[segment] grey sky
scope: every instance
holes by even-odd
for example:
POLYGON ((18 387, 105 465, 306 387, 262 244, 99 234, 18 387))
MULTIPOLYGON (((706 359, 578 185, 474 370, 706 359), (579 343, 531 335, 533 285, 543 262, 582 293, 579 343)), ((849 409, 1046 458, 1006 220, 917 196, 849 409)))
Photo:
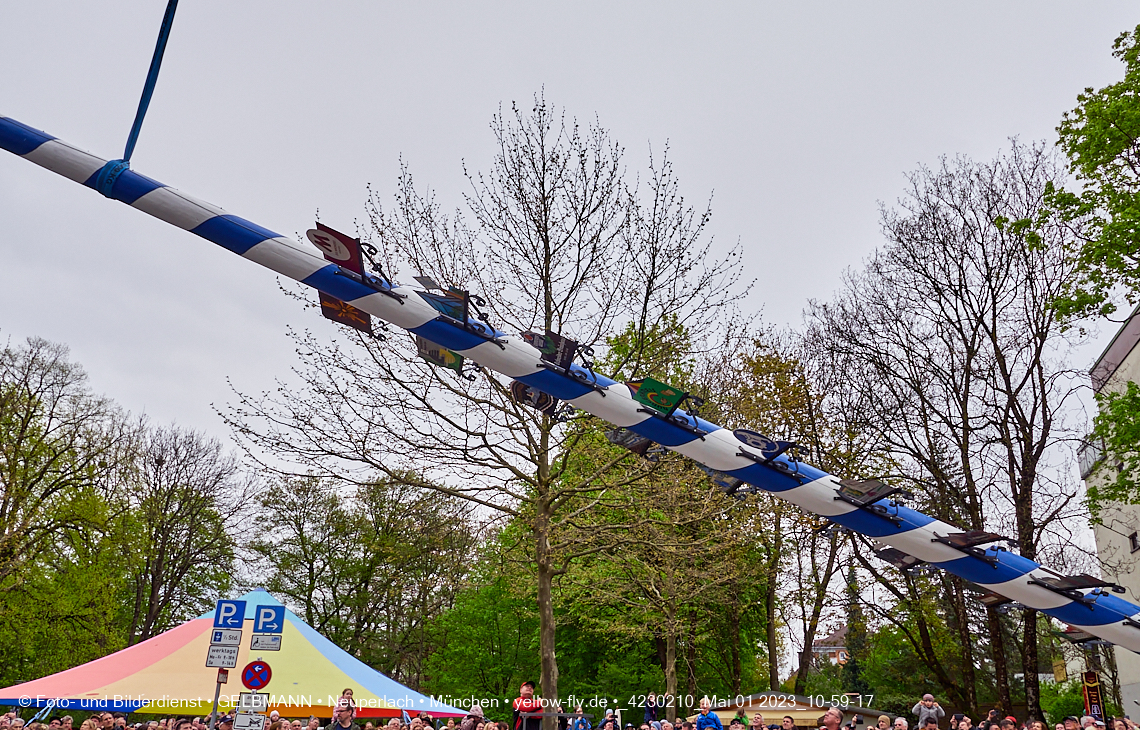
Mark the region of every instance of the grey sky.
MULTIPOLYGON (((698 205, 715 189, 713 229, 720 247, 740 239, 749 269, 761 279, 745 307, 778 324, 796 322, 808 298, 829 298, 844 268, 857 265, 879 242, 877 201, 893 201, 904 188, 903 173, 948 153, 990 158, 1012 137, 1052 139, 1054 127, 1083 87, 1108 84, 1122 75, 1109 49, 1117 34, 1140 21, 1132 3, 552 3, 230 2, 182 0, 151 111, 134 157, 134 169, 287 235, 305 231, 319 207, 323 222, 350 231, 363 216, 367 182, 388 195, 402 154, 416 178, 453 206, 464 189, 460 160, 484 169, 494 150, 487 124, 500 103, 528 103, 538 90, 573 115, 598 118, 625 145, 630 169, 642 169, 651 142, 656 151, 668 141, 685 194, 698 205)), ((215 246, 5 153, 0 158, 0 337, 39 335, 67 344, 92 375, 94 386, 134 411, 226 434, 209 404, 230 401, 226 378, 247 392, 270 388, 295 362, 285 327, 335 328, 280 294, 272 274, 215 246)), ((87 2, 7 3, 0 31, 0 112, 108 158, 121 155, 165 4, 164 0, 87 2)))

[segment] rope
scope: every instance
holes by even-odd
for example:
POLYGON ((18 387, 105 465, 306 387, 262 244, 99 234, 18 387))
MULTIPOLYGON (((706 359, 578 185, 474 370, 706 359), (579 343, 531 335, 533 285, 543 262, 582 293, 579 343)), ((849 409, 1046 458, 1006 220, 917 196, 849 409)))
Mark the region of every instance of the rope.
POLYGON ((169 0, 166 9, 136 115, 129 134, 122 159, 108 161, 98 173, 95 183, 96 189, 106 197, 110 198, 115 182, 122 173, 129 168, 129 162, 137 142, 138 137, 156 85, 164 53, 173 23, 178 0, 169 0))

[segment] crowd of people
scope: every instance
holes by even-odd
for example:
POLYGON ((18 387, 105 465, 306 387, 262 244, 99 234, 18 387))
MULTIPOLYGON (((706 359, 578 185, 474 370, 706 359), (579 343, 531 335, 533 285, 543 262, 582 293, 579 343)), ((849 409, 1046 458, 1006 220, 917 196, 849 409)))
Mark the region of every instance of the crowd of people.
MULTIPOLYGON (((680 720, 675 723, 657 716, 663 707, 655 703, 651 694, 643 709, 642 721, 637 725, 627 721, 624 726, 614 710, 608 709, 595 725, 580 705, 568 714, 558 705, 545 712, 541 701, 535 697, 535 683, 526 681, 512 707, 512 723, 497 722, 484 718, 481 706, 474 705, 465 718, 436 719, 426 712, 390 718, 387 722, 359 721, 352 690, 346 687, 332 709, 332 722, 326 725, 319 717, 285 718, 275 709, 268 716, 265 730, 541 730, 543 717, 554 716, 558 730, 726 730, 707 698, 701 700, 699 712, 693 720, 680 720)), ((995 709, 979 722, 959 712, 947 720, 945 709, 928 693, 911 710, 913 717, 880 715, 873 724, 859 715, 849 715, 840 707, 829 707, 820 718, 818 730, 913 730, 930 730, 1102 730, 1140 730, 1140 725, 1125 716, 1102 721, 1090 716, 1065 718, 1051 729, 1041 720, 1020 721, 995 709)), ((0 715, 0 730, 210 730, 210 717, 171 717, 130 722, 124 713, 95 712, 75 726, 74 718, 68 715, 27 723, 13 711, 0 715)), ((729 722, 727 730, 815 730, 799 727, 792 716, 786 715, 770 724, 759 711, 750 716, 740 709, 729 722)), ((218 714, 213 730, 233 730, 234 714, 218 714)))

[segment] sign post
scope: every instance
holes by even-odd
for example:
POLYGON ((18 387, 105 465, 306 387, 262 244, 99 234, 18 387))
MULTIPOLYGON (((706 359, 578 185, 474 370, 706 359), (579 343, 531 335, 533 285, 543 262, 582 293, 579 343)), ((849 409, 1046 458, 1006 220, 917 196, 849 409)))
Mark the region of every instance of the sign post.
MULTIPOLYGON (((242 685, 253 691, 239 693, 239 702, 233 730, 264 730, 266 717, 263 713, 268 710, 270 694, 257 692, 266 686, 272 678, 272 668, 260 658, 247 664, 243 669, 241 675, 242 685)), ((263 615, 261 610, 275 608, 258 606, 255 615, 255 630, 260 629, 275 628, 269 625, 275 619, 283 619, 283 608, 279 614, 269 610, 263 615)), ((276 628, 280 629, 280 621, 277 621, 276 628)))
POLYGON ((228 682, 228 669, 236 666, 242 630, 244 625, 246 601, 220 600, 216 606, 211 641, 206 661, 206 667, 218 667, 218 673, 209 726, 209 730, 214 730, 216 724, 221 685, 228 682))
POLYGON ((270 606, 260 605, 255 608, 254 617, 254 624, 250 647, 251 651, 279 651, 281 647, 282 634, 285 621, 285 608, 281 606, 270 606))

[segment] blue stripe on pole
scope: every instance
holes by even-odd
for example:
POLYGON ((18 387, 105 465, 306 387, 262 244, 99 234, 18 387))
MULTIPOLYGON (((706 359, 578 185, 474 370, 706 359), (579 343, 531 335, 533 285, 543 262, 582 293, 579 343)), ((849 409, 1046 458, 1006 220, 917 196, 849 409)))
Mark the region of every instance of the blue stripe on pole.
POLYGON ((700 437, 696 434, 688 431, 666 421, 662 418, 648 414, 646 414, 646 420, 629 427, 634 432, 664 446, 677 446, 689 443, 700 437))
MULTIPOLYGON (((521 382, 559 399, 566 401, 574 400, 590 392, 591 388, 577 381, 549 369, 544 368, 533 373, 515 378, 521 382)), ((538 361, 538 353, 536 352, 536 364, 538 361)))
POLYGON ((257 244, 268 239, 281 237, 280 235, 237 216, 227 214, 208 219, 195 228, 191 232, 241 255, 257 244))
POLYGON ((1048 614, 1066 623, 1088 626, 1104 625, 1121 622, 1136 612, 1127 608, 1130 604, 1110 594, 1101 594, 1096 599, 1095 603, 1088 605, 1078 602, 1071 602, 1054 609, 1050 609, 1048 614), (1126 607, 1121 609, 1122 604, 1126 607))
POLYGON ((342 269, 338 264, 330 263, 306 277, 301 283, 317 289, 344 302, 349 302, 376 293, 372 289, 347 276, 337 274, 342 269))
POLYGON ((752 464, 746 467, 725 472, 727 474, 766 491, 776 493, 788 491, 803 485, 801 481, 769 467, 758 464, 752 464))
POLYGON ((0 117, 0 147, 19 156, 25 155, 33 151, 44 143, 57 138, 6 117, 0 117))
POLYGON ((478 346, 487 342, 487 340, 450 323, 437 319, 433 319, 417 327, 407 330, 434 343, 460 353, 478 346))
POLYGON ((1034 562, 1015 554, 1007 552, 996 552, 997 562, 995 566, 978 558, 967 556, 950 561, 936 562, 932 564, 967 580, 984 585, 1003 583, 1026 575, 1039 566, 1034 562))
POLYGON ((865 535, 875 538, 887 537, 907 532, 932 522, 932 518, 902 507, 888 505, 886 500, 880 500, 879 505, 887 508, 889 516, 898 517, 899 523, 866 510, 857 509, 841 514, 827 517, 831 521, 865 535))
MULTIPOLYGON (((110 197, 130 205, 144 195, 164 185, 150 178, 128 169, 119 174, 112 188, 110 197)), ((83 185, 98 190, 97 181, 101 171, 96 171, 83 185)))

